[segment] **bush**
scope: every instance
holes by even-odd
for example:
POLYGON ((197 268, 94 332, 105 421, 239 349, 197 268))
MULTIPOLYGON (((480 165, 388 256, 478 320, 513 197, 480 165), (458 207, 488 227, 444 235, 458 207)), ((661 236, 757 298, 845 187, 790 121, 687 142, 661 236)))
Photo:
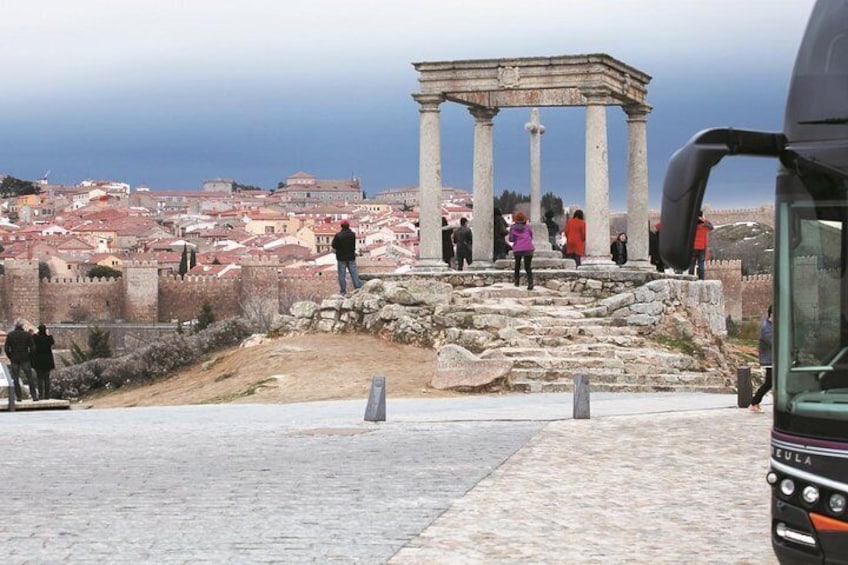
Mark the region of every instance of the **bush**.
POLYGON ((252 333, 246 320, 235 318, 215 323, 195 335, 187 336, 176 334, 160 338, 150 344, 121 357, 105 359, 94 359, 55 371, 52 377, 52 385, 58 398, 74 398, 99 389, 111 390, 126 385, 146 382, 164 377, 174 371, 197 362, 208 352, 236 345, 252 333))

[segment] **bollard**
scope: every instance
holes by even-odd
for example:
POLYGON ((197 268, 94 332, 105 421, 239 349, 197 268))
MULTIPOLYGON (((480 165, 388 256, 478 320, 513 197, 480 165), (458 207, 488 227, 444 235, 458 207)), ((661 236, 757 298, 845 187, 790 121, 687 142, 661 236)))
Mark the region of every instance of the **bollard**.
POLYGON ((740 408, 746 408, 751 404, 752 396, 751 370, 749 366, 742 366, 737 368, 737 406, 740 408))
POLYGON ((573 419, 590 419, 590 404, 589 377, 588 375, 575 374, 574 379, 573 406, 573 419))
POLYGON ((386 402, 385 377, 375 376, 372 381, 364 419, 367 421, 377 422, 386 420, 386 402))
POLYGON ((2 364, 2 369, 5 378, 7 382, 8 390, 8 412, 14 412, 16 407, 16 393, 14 387, 14 381, 9 371, 8 367, 4 364, 2 364))

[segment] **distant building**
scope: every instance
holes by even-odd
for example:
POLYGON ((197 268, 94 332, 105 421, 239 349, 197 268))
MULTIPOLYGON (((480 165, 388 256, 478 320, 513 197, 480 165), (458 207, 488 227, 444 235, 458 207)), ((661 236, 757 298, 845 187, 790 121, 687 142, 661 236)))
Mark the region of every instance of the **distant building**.
MULTIPOLYGON (((386 190, 375 194, 374 199, 375 201, 399 205, 406 205, 412 207, 418 205, 419 189, 417 186, 412 186, 386 190)), ((467 191, 450 187, 442 187, 441 200, 443 203, 448 202, 466 202, 470 203, 472 200, 472 195, 467 191)))
POLYGON ((213 192, 232 193, 234 189, 234 180, 228 179, 217 178, 209 180, 203 182, 203 192, 213 192))
POLYGON ((285 200, 292 203, 348 202, 362 201, 364 198, 359 179, 354 177, 350 179, 334 180, 319 179, 308 173, 301 171, 287 177, 285 182, 275 192, 285 200))

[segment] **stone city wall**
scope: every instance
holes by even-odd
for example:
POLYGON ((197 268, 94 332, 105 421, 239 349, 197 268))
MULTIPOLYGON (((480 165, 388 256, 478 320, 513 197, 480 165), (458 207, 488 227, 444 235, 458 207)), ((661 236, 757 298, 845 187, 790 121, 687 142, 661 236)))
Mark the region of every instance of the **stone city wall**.
POLYGON ((203 304, 206 300, 213 306, 213 310, 217 319, 221 319, 239 315, 239 278, 221 278, 206 276, 188 276, 181 278, 176 275, 164 275, 158 278, 158 321, 187 320, 196 318, 201 309, 203 304))
POLYGON ((40 313, 38 320, 31 320, 34 324, 40 321, 59 322, 79 322, 87 320, 116 320, 122 318, 123 286, 119 279, 92 279, 88 278, 68 279, 53 278, 39 281, 40 313))
POLYGON ((767 307, 773 300, 773 275, 763 274, 743 277, 741 261, 737 260, 727 260, 725 261, 707 261, 705 279, 710 280, 721 280, 724 291, 724 299, 727 316, 736 321, 754 318, 760 318, 767 307))

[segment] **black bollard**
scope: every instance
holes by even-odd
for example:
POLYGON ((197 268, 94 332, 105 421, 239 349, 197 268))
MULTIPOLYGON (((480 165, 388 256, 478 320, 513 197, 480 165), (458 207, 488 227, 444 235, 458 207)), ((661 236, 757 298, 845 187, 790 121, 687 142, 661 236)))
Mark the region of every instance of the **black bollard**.
POLYGON ((573 378, 574 380, 573 405, 573 419, 590 419, 590 406, 589 375, 575 374, 573 378))
POLYGON ((742 366, 737 369, 737 406, 740 408, 746 408, 751 404, 752 396, 751 370, 749 366, 742 366))
POLYGON ((364 420, 374 422, 386 420, 386 400, 385 377, 375 376, 372 380, 372 384, 370 390, 364 420))

